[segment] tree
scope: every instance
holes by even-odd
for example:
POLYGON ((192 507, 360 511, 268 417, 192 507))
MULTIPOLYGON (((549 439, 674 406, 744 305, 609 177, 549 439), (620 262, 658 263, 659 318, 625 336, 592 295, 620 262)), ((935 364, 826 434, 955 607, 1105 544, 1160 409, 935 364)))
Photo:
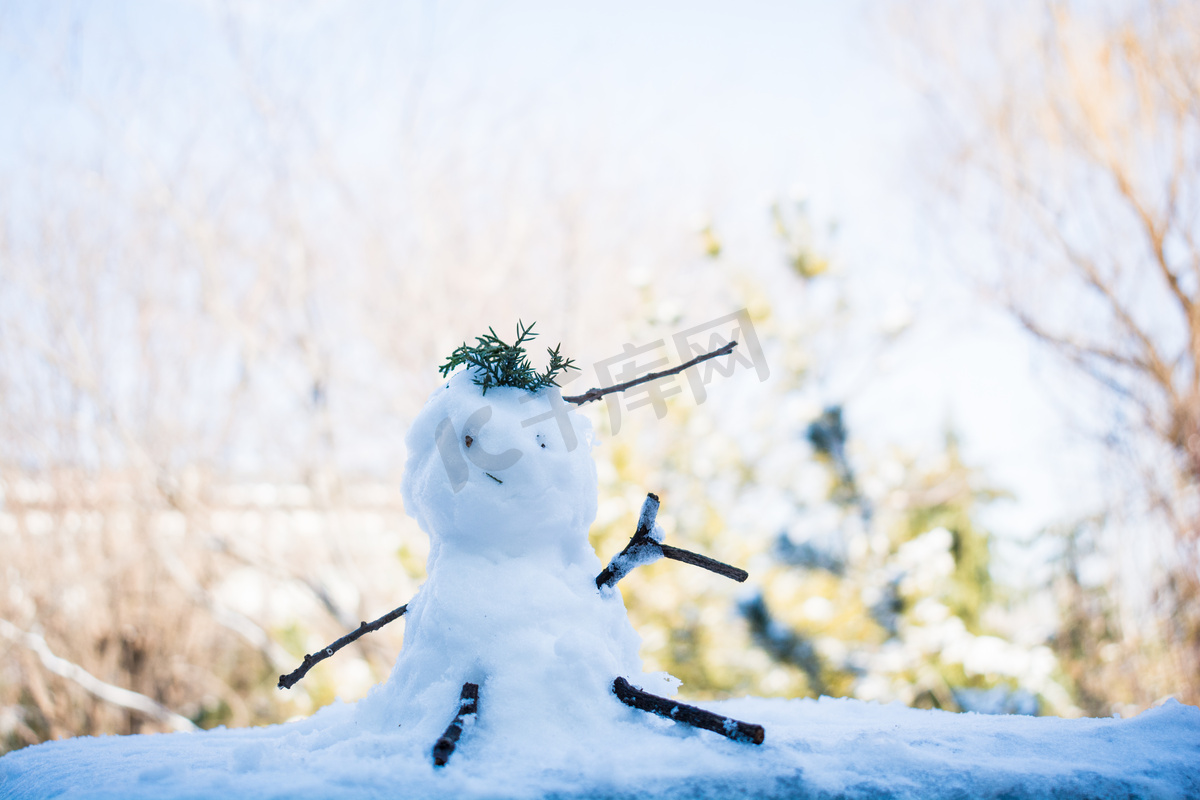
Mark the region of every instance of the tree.
POLYGON ((908 63, 933 108, 934 134, 928 139, 935 197, 952 209, 947 231, 966 225, 972 236, 982 231, 995 259, 974 272, 1027 333, 1096 386, 1111 415, 1103 435, 1147 512, 1138 515, 1120 547, 1145 554, 1159 543, 1146 533, 1166 531, 1147 597, 1154 625, 1127 627, 1122 636, 1128 650, 1147 654, 1163 645, 1169 670, 1133 669, 1147 676, 1125 702, 1147 703, 1169 692, 1200 702, 1200 347, 1200 6, 1193 2, 1085 3, 1054 0, 1043 3, 905 5, 895 17, 911 47, 908 63))
MULTIPOLYGON (((820 372, 853 359, 839 315, 850 312, 839 270, 801 267, 828 262, 822 243, 788 234, 806 229, 806 210, 802 206, 772 209, 787 271, 769 290, 761 278, 741 269, 731 288, 750 311, 757 337, 771 356, 771 382, 759 384, 750 372, 732 372, 725 387, 714 386, 702 407, 682 393, 670 399, 670 411, 661 420, 633 412, 610 443, 612 471, 602 471, 601 495, 617 501, 603 505, 592 536, 602 556, 616 551, 629 536, 644 486, 653 486, 665 498, 661 519, 670 540, 746 567, 751 577, 744 587, 656 564, 639 570, 622 583, 631 617, 643 637, 646 663, 677 676, 694 696, 739 693, 784 696, 845 696, 954 710, 1078 713, 1077 705, 1059 682, 1057 659, 1049 647, 997 624, 1006 593, 990 579, 990 535, 976 519, 983 505, 1002 496, 960 458, 956 437, 948 435, 941 449, 918 458, 890 455, 852 438, 840 405, 816 405, 829 390, 820 372)), ((717 260, 740 258, 723 250, 717 260)))

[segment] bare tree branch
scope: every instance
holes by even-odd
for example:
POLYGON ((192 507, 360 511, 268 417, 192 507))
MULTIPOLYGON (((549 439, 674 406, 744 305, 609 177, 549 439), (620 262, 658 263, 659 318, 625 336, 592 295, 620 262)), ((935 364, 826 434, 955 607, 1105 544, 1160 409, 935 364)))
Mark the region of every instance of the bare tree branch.
POLYGON ((54 654, 41 635, 24 631, 5 619, 0 619, 0 635, 33 651, 50 672, 72 681, 85 690, 104 701, 145 715, 157 721, 168 725, 177 731, 195 732, 199 729, 194 723, 145 695, 104 682, 79 666, 54 654))
MULTIPOLYGON (((906 31, 925 89, 937 105, 931 125, 949 141, 938 142, 936 190, 952 207, 956 225, 973 213, 992 238, 1007 310, 1026 332, 1100 387, 1113 412, 1112 426, 1103 439, 1132 490, 1112 497, 1112 532, 1123 538, 1161 535, 1155 560, 1117 573, 1125 591, 1116 595, 1153 615, 1138 621, 1142 640, 1130 625, 1121 644, 1132 654, 1122 666, 1123 674, 1140 673, 1136 682, 1107 688, 1147 699, 1168 691, 1199 697, 1200 629, 1194 622, 1200 519, 1194 499, 1200 487, 1200 226, 1200 6, 1168 0, 1109 5, 1053 0, 1005 6, 984 4, 966 8, 947 0, 928 15, 944 25, 921 24, 906 31), (1148 658, 1176 664, 1175 672, 1140 669, 1148 658), (948 111, 952 125, 938 128, 948 111), (1114 520, 1128 516, 1129 529, 1114 520)), ((1125 546, 1147 551, 1144 541, 1113 541, 1115 559, 1123 558, 1125 546)))
MULTIPOLYGON (((1048 242, 1060 252, 1070 265, 1074 267, 1085 284, 1102 298, 1121 327, 1130 337, 1136 340, 1144 356, 1125 365, 1146 373, 1173 402, 1176 398, 1173 371, 1144 326, 1138 323, 1133 313, 1110 282, 1104 277, 1095 262, 1074 246, 1063 231, 1061 221, 1056 219, 1046 200, 1034 186, 1031 176, 1021 175, 1017 177, 1017 187, 1028 202, 1024 208, 1048 242)), ((1043 332, 1038 336, 1051 343, 1057 339, 1043 332)), ((1032 318, 1026 311, 1024 323, 1032 318)))
POLYGON ((1120 381, 1109 371, 1101 371, 1095 365, 1096 360, 1105 362, 1111 367, 1123 367, 1136 373, 1144 370, 1140 362, 1093 343, 1079 342, 1065 336, 1052 334, 1044 329, 1031 317, 1020 309, 1010 308, 1011 312, 1024 329, 1038 340, 1054 349, 1088 376, 1106 388, 1134 405, 1142 415, 1142 423, 1158 435, 1165 435, 1166 425, 1145 397, 1141 396, 1130 386, 1120 381))

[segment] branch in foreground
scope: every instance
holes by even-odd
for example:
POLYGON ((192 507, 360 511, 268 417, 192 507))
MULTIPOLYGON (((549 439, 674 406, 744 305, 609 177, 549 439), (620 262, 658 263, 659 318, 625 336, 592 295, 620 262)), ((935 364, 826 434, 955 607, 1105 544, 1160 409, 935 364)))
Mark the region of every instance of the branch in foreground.
POLYGON ((635 568, 643 564, 651 563, 664 555, 661 546, 654 536, 655 522, 660 503, 658 496, 649 492, 640 513, 638 525, 628 544, 615 556, 596 578, 596 585, 599 590, 614 585, 635 568))
POLYGON ((99 699, 109 703, 141 713, 155 720, 169 725, 176 731, 195 731, 200 730, 194 723, 151 698, 139 693, 104 682, 80 666, 54 654, 42 636, 22 630, 7 620, 0 619, 0 635, 33 651, 50 672, 72 681, 99 699))
POLYGON ((331 656, 339 650, 366 634, 377 630, 402 616, 408 610, 405 604, 370 623, 363 621, 357 629, 335 641, 323 650, 315 654, 306 654, 301 665, 296 670, 289 674, 280 676, 277 686, 282 689, 290 688, 302 679, 313 666, 331 656))
POLYGON ((706 710, 648 693, 632 685, 621 676, 614 680, 612 687, 614 693, 622 703, 672 720, 715 732, 735 741, 761 745, 766 737, 763 726, 725 717, 706 710))
POLYGON ((639 522, 634 535, 624 549, 615 556, 596 578, 597 589, 602 589, 615 584, 638 566, 651 563, 662 557, 694 565, 739 582, 744 582, 748 577, 748 572, 700 554, 663 544, 654 534, 655 522, 660 503, 658 496, 649 492, 639 515, 639 522))
POLYGON ((731 353, 738 343, 731 341, 717 350, 698 356, 687 362, 671 369, 645 375, 627 382, 608 387, 591 389, 581 395, 562 397, 564 401, 579 405, 599 399, 608 394, 623 391, 638 385, 681 372, 706 360, 731 353))

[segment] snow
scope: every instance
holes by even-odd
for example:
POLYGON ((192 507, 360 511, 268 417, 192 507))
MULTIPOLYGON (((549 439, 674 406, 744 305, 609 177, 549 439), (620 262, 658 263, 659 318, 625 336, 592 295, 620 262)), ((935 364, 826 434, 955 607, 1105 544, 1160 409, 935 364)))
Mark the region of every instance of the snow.
POLYGON ((334 704, 305 720, 265 728, 121 737, 80 738, 32 746, 0 758, 0 795, 8 800, 96 798, 311 798, 678 797, 1011 798, 1200 797, 1200 709, 1170 701, 1131 720, 966 715, 824 697, 820 700, 743 699, 697 705, 766 726, 766 741, 760 746, 734 743, 708 731, 695 731, 628 708, 604 728, 575 727, 569 739, 547 743, 543 750, 510 755, 481 747, 486 695, 481 695, 480 722, 466 731, 449 765, 435 770, 430 761, 431 740, 417 730, 368 728, 357 721, 362 705, 334 704))
MULTIPOLYGON (((694 704, 766 728, 763 745, 741 743, 627 707, 611 691, 617 676, 657 696, 673 696, 679 682, 667 674, 642 672, 635 633, 619 592, 596 589, 601 565, 586 536, 598 508, 591 427, 552 387, 533 393, 501 386, 483 396, 468 372, 460 372, 433 393, 408 434, 404 490, 406 508, 432 540, 425 583, 409 603, 404 645, 390 677, 356 704, 336 703, 303 720, 263 728, 145 736, 81 738, 32 746, 0 758, 0 798, 60 798, 615 797, 1004 797, 1200 796, 1200 709, 1171 702, 1131 720, 1074 720, 953 714, 843 700, 746 699, 694 704), (459 695, 467 682, 479 684, 478 714, 466 716, 457 749, 445 767, 433 767, 431 750, 459 707, 459 695)), ((648 502, 642 521, 657 542, 661 537, 648 502)))

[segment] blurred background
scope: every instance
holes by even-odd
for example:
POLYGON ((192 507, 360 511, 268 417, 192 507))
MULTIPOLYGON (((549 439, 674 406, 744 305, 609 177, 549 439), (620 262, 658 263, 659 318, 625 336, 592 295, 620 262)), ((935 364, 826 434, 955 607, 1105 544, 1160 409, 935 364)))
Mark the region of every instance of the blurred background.
POLYGON ((542 2, 2 2, 0 6, 0 752, 54 737, 275 723, 363 693, 387 675, 403 641, 403 620, 348 647, 287 692, 274 686, 305 655, 412 598, 422 580, 428 541, 402 510, 403 435, 453 347, 493 327, 507 338, 521 318, 583 367, 566 391, 581 394, 628 345, 678 364, 674 336, 744 309, 769 374, 732 361, 698 393, 680 376, 663 404, 592 403, 601 496, 592 538, 603 561, 625 544, 646 491, 660 493, 668 541, 748 568, 745 586, 666 561, 640 570, 620 584, 649 668, 672 671, 689 697, 829 695, 987 713, 1129 716, 1167 697, 1200 704, 1200 6, 1193 2, 617 2, 591 6, 542 2))

